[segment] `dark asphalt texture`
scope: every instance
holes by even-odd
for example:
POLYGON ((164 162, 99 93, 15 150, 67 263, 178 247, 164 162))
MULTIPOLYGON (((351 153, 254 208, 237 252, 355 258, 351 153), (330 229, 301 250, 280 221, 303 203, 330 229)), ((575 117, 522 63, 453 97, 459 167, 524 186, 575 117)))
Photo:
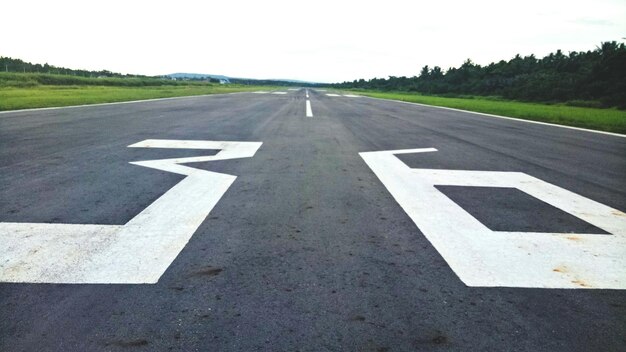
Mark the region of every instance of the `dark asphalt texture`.
MULTIPOLYGON (((517 351, 624 351, 626 347, 626 291, 617 290, 575 290, 465 287, 357 153, 367 151, 435 147, 439 152, 399 156, 410 167, 524 172, 620 210, 626 211, 626 138, 481 116, 474 114, 365 98, 330 97, 310 89, 313 118, 305 118, 305 94, 303 90, 283 95, 242 93, 125 104, 0 114, 0 221, 93 224, 124 224, 179 181, 183 176, 128 164, 132 161, 180 156, 207 155, 207 151, 126 148, 145 139, 177 139, 259 141, 264 143, 253 158, 195 164, 200 168, 239 176, 156 285, 77 285, 0 283, 0 351, 517 351)), ((503 193, 449 188, 446 193, 495 229, 554 229, 552 210, 525 200, 517 211, 503 211, 503 193)), ((589 226, 564 217, 559 221, 568 229, 589 226)))

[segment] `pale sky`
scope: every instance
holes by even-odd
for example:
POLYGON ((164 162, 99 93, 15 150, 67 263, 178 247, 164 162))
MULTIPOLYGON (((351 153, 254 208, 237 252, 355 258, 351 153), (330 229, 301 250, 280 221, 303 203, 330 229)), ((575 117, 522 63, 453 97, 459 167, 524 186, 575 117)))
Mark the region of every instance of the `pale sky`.
POLYGON ((362 78, 417 75, 422 66, 459 67, 467 57, 482 65, 512 57, 516 54, 542 56, 561 48, 564 52, 592 50, 603 41, 623 41, 626 36, 626 0, 539 0, 509 1, 474 0, 403 1, 395 0, 362 1, 320 0, 301 1, 245 0, 197 1, 186 0, 166 1, 139 1, 7 0, 1 5, 0 36, 0 56, 8 56, 32 62, 78 69, 98 70, 105 69, 115 72, 154 75, 182 72, 221 74, 233 77, 298 79, 321 82, 337 82, 362 78))

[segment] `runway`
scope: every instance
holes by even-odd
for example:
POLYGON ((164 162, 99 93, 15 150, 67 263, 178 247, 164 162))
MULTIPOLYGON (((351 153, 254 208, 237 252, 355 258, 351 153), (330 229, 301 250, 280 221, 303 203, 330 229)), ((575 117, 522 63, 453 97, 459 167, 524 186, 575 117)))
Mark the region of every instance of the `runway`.
POLYGON ((597 351, 621 350, 626 340, 626 137, 369 98, 347 93, 301 89, 181 98, 117 104, 0 113, 0 302, 0 351, 180 350, 185 351, 412 351, 416 350, 597 351))

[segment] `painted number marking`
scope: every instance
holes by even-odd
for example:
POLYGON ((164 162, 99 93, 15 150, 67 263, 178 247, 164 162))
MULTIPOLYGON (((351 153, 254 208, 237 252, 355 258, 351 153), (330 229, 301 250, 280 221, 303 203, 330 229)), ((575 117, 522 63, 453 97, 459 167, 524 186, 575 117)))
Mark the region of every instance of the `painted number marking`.
POLYGON ((182 165, 188 163, 252 157, 261 146, 260 142, 195 141, 175 140, 145 140, 128 147, 138 148, 215 149, 220 149, 217 155, 169 159, 138 161, 131 164, 179 174, 186 177, 124 225, 102 225, 23 223, 0 223, 0 282, 63 283, 120 283, 129 284, 156 283, 212 209, 234 181, 236 176, 207 171, 182 165))
POLYGON ((507 172, 419 169, 410 168, 394 155, 398 154, 434 152, 434 148, 370 152, 359 153, 404 210, 464 283, 469 286, 500 287, 587 288, 626 289, 626 214, 617 210, 541 180, 520 172, 507 172), (604 230, 611 235, 569 234, 561 233, 496 232, 489 229, 434 187, 437 185, 515 188, 604 230))

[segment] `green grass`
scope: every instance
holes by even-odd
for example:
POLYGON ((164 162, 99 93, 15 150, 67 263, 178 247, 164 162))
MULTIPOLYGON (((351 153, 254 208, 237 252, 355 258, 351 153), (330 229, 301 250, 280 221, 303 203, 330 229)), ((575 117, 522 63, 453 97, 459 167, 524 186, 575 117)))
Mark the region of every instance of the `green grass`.
POLYGON ((71 86, 109 86, 132 87, 157 86, 174 86, 207 85, 207 82, 197 81, 186 81, 165 79, 156 77, 105 77, 101 78, 41 73, 26 73, 0 72, 0 88, 5 87, 18 87, 27 88, 42 85, 71 86))
POLYGON ((491 98, 474 97, 470 98, 452 98, 432 96, 427 96, 415 93, 385 92, 357 90, 358 94, 372 97, 418 103, 460 109, 498 115, 571 126, 617 133, 626 134, 626 110, 577 107, 562 105, 552 105, 499 100, 491 98))
POLYGON ((62 86, 36 85, 28 88, 18 87, 0 87, 0 111, 32 108, 53 107, 102 103, 173 97, 251 91, 263 89, 267 90, 273 88, 256 86, 208 84, 201 84, 162 86, 126 87, 114 86, 91 86, 87 85, 75 86, 62 86))
POLYGON ((40 73, 12 73, 0 72, 0 111, 21 109, 93 104, 162 98, 200 95, 277 89, 279 87, 254 86, 230 84, 224 85, 199 81, 175 81, 167 79, 148 77, 116 77, 100 78, 40 73))

